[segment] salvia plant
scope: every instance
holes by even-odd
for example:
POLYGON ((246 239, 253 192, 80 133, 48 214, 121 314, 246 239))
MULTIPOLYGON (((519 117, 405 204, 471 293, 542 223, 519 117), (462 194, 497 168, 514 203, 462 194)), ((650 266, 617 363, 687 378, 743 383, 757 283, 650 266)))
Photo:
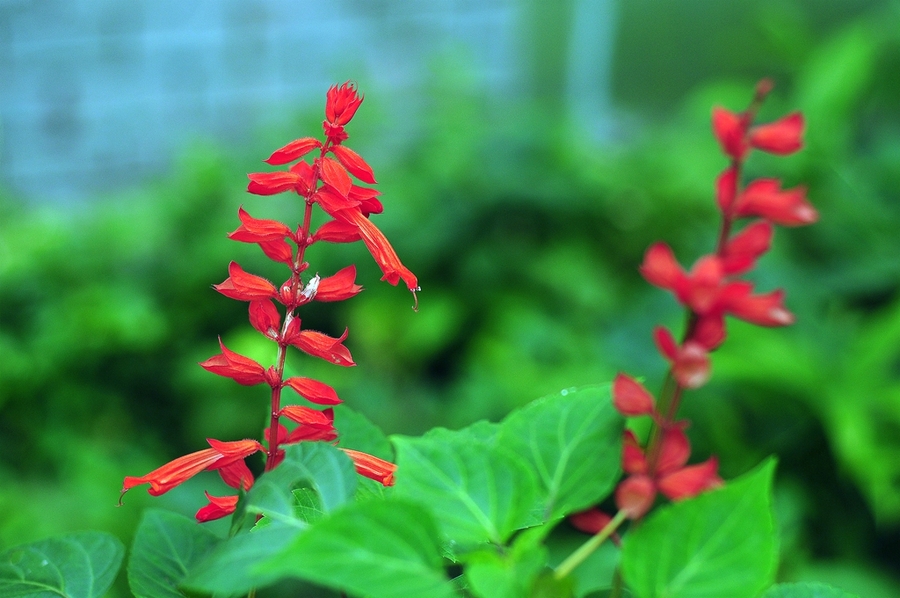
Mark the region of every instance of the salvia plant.
MULTIPOLYGON (((146 484, 151 495, 161 495, 201 473, 214 470, 234 492, 224 497, 211 494, 192 520, 166 510, 147 510, 135 535, 126 573, 132 593, 141 598, 192 596, 335 595, 371 598, 502 598, 599 596, 744 598, 839 597, 851 595, 823 584, 774 584, 779 553, 772 501, 773 458, 733 481, 720 479, 716 456, 692 464, 687 420, 678 416, 685 394, 711 379, 711 354, 727 339, 727 316, 772 328, 793 323, 781 290, 759 292, 744 278, 770 248, 776 226, 806 226, 819 218, 802 187, 785 189, 775 177, 746 180, 744 163, 753 151, 786 156, 802 149, 804 120, 797 111, 766 125, 754 122, 772 84, 761 81, 747 110, 713 109, 712 129, 727 161, 713 188, 721 220, 716 246, 686 271, 665 242, 652 244, 638 269, 648 282, 672 293, 686 314, 681 332, 657 326, 652 337, 669 370, 655 395, 637 378, 620 372, 610 384, 568 389, 525 405, 497 423, 481 421, 461 430, 435 428, 420 437, 388 436, 343 405, 334 388, 312 378, 285 374, 286 354, 293 349, 343 367, 355 365, 347 345, 348 331, 336 337, 306 327, 302 308, 314 301, 344 301, 361 292, 354 265, 324 277, 306 261, 306 249, 315 243, 364 243, 390 284, 404 283, 417 301, 418 281, 369 217, 383 210, 370 165, 346 145, 347 126, 364 100, 352 83, 332 87, 327 94, 323 140, 304 136, 275 151, 266 161, 287 170, 250 174, 250 194, 296 193, 304 212, 298 226, 254 217, 239 207, 240 225, 228 237, 258 246, 270 260, 286 267, 286 279, 278 285, 231 262, 226 280, 213 288, 227 297, 248 303, 249 323, 273 345, 274 363, 267 366, 227 348, 199 364, 209 372, 268 391, 270 409, 261 439, 208 440, 209 447, 178 458, 142 476, 125 476, 121 494, 146 484), (230 517, 228 532, 219 536, 200 523, 230 517), (559 541, 563 525, 583 532, 581 544, 559 541), (265 456, 256 478, 246 461, 258 453, 265 456), (313 212, 320 208, 328 218, 313 231, 313 212)), ((0 556, 0 596, 102 597, 115 579, 126 551, 112 535, 83 531, 13 548, 0 556)))

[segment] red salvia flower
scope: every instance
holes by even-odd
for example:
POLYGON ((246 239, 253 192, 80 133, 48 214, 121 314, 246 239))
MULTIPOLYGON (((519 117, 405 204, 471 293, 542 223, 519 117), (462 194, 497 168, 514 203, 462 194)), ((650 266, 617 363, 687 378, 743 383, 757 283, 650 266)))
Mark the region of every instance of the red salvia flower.
POLYGON ((316 404, 325 405, 334 405, 342 402, 333 388, 326 384, 310 378, 300 377, 292 377, 285 380, 284 385, 290 388, 309 401, 316 404))
POLYGON ((734 214, 739 217, 756 216, 761 217, 783 226, 801 226, 816 222, 818 218, 818 213, 806 199, 806 189, 802 187, 781 191, 778 179, 759 179, 750 183, 735 201, 734 214))
POLYGON ((341 337, 334 338, 317 331, 303 330, 291 338, 290 344, 309 354, 339 365, 347 367, 357 365, 353 362, 350 352, 342 343, 347 337, 349 330, 345 330, 341 337))
POLYGON ((198 510, 195 516, 199 522, 206 522, 222 518, 231 514, 235 511, 239 497, 235 496, 216 497, 211 495, 207 492, 204 492, 209 502, 207 505, 198 510))
POLYGON ((362 286, 355 284, 356 268, 352 265, 344 268, 333 275, 320 280, 318 284, 315 300, 325 302, 343 301, 354 296, 363 290, 362 286))
POLYGON ((229 277, 223 283, 213 286, 217 291, 230 298, 245 301, 251 301, 277 297, 276 289, 272 283, 261 277, 245 272, 237 263, 232 261, 229 266, 229 277))
POLYGON ((200 363, 201 367, 215 374, 230 378, 243 385, 254 385, 266 382, 265 370, 262 365, 251 359, 238 354, 226 348, 219 338, 220 347, 223 352, 200 363))
POLYGON ((655 410, 655 403, 652 396, 640 382, 623 373, 618 373, 614 380, 612 390, 614 405, 619 412, 626 416, 636 416, 653 414, 655 410))
POLYGON ((749 133, 749 144, 756 149, 779 155, 788 155, 794 153, 803 147, 803 138, 804 120, 802 114, 794 112, 774 122, 752 128, 749 133))
POLYGON ((265 162, 274 165, 281 165, 289 163, 299 159, 311 151, 322 147, 322 143, 317 139, 310 137, 306 137, 291 142, 275 151, 265 162))
POLYGON ((355 114, 363 100, 362 96, 358 95, 355 84, 348 81, 340 86, 334 85, 328 90, 325 110, 327 122, 332 125, 344 125, 348 124, 355 114))
POLYGON ((385 486, 392 486, 394 483, 394 474, 396 470, 396 465, 366 453, 346 448, 341 448, 352 460, 356 470, 359 474, 379 482, 385 486))

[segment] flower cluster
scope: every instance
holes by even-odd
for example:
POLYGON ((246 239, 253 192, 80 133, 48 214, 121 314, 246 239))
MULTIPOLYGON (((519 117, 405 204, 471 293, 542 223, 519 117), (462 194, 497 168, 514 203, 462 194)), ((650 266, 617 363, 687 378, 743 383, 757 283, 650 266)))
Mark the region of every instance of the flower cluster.
MULTIPOLYGON (((341 144, 348 138, 345 128, 364 99, 350 82, 328 89, 323 141, 310 137, 298 139, 275 151, 265 162, 274 165, 294 164, 286 171, 249 174, 248 192, 265 196, 292 190, 306 201, 303 222, 293 229, 278 221, 254 218, 241 207, 238 214, 241 224, 228 238, 258 245, 270 260, 288 266, 291 275, 280 285, 248 272, 233 261, 229 266, 227 279, 214 287, 220 294, 249 304, 249 321, 255 329, 278 346, 275 364, 268 367, 229 349, 219 340, 221 352, 199 364, 206 370, 244 385, 269 385, 271 396, 270 422, 264 434, 265 445, 255 440, 223 442, 209 438, 210 448, 175 459, 142 477, 125 477, 122 493, 139 484, 150 484, 149 493, 155 496, 164 493, 202 471, 217 471, 228 486, 247 492, 255 480, 244 459, 258 451, 266 454, 265 472, 273 469, 284 459, 284 445, 306 441, 336 441, 332 405, 342 402, 333 387, 308 377, 285 377, 285 358, 288 346, 343 367, 356 365, 344 343, 348 330, 337 338, 304 327, 296 310, 311 301, 333 302, 352 298, 363 289, 355 282, 356 268, 351 265, 328 277, 306 275, 310 265, 304 261, 305 250, 316 242, 347 243, 362 240, 383 272, 383 279, 394 285, 402 279, 414 296, 419 289, 415 275, 403 265, 389 242, 368 217, 383 210, 377 190, 355 184, 352 177, 369 185, 376 183, 371 167, 355 152, 341 144), (295 404, 282 405, 282 391, 287 387, 305 400, 324 409, 295 404), (314 232, 310 231, 313 206, 318 205, 331 218, 314 232), (319 154, 310 163, 302 158, 317 149, 319 154), (290 431, 282 419, 297 425, 290 431)), ((391 486, 395 465, 365 453, 343 448, 360 474, 391 486)), ((239 496, 215 497, 207 494, 209 504, 197 511, 197 520, 206 521, 226 516, 235 510, 239 496)))
MULTIPOLYGON (((646 447, 642 447, 634 433, 626 431, 623 441, 622 467, 627 476, 617 487, 615 497, 618 508, 633 519, 639 519, 650 509, 659 492, 671 500, 684 499, 720 485, 715 457, 696 465, 686 465, 692 448, 684 431, 688 422, 675 419, 683 391, 703 386, 710 377, 710 355, 726 338, 725 315, 732 316, 762 326, 783 326, 791 324, 795 317, 784 307, 782 290, 756 294, 751 283, 740 279, 770 247, 775 225, 798 226, 815 222, 818 217, 803 188, 783 189, 777 179, 762 178, 741 186, 743 166, 752 149, 784 156, 802 149, 803 116, 795 112, 767 125, 753 126, 757 110, 772 87, 766 79, 759 84, 750 107, 739 114, 717 107, 712 114, 713 132, 730 163, 716 181, 716 202, 723 218, 715 252, 700 258, 688 272, 679 265, 670 246, 658 242, 647 250, 639 271, 649 283, 670 291, 687 312, 687 324, 680 343, 666 327, 657 327, 654 332, 655 347, 671 366, 658 403, 641 383, 624 373, 618 374, 613 383, 613 401, 617 410, 627 417, 650 416, 654 423, 646 447), (738 232, 732 230, 741 219, 753 219, 738 232)), ((590 530, 609 518, 594 516, 590 530)), ((581 515, 584 522, 592 519, 587 515, 581 515)))

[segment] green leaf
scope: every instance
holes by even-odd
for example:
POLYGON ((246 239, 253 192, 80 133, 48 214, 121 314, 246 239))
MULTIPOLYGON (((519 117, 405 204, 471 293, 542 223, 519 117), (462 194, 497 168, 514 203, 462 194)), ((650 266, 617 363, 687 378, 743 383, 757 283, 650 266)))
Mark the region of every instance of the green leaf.
POLYGON ((128 566, 128 581, 133 594, 138 598, 183 598, 183 594, 177 589, 185 577, 188 570, 218 544, 221 540, 194 520, 175 513, 154 509, 146 511, 137 529, 128 566))
POLYGON ((543 520, 564 516, 594 505, 608 495, 620 474, 621 444, 623 418, 614 410, 608 385, 569 389, 540 399, 512 413, 503 420, 497 440, 498 444, 527 459, 538 476, 543 492, 542 502, 543 520))
POLYGON ((97 598, 102 597, 115 579, 123 558, 124 548, 120 541, 109 534, 100 532, 77 532, 17 546, 0 553, 0 596, 22 598, 97 598))
POLYGON ((431 515, 419 505, 394 499, 349 504, 300 534, 292 544, 259 567, 257 572, 278 577, 298 577, 321 585, 372 598, 450 598, 454 595, 452 586, 445 577, 439 552, 439 535, 431 515))
POLYGON ((326 443, 316 442, 304 442, 285 447, 285 460, 273 470, 260 476, 247 496, 246 511, 255 514, 260 513, 288 524, 302 524, 295 516, 296 499, 291 492, 303 483, 307 484, 318 494, 322 508, 326 513, 352 499, 357 485, 357 475, 349 457, 341 451, 326 443))
POLYGON ((823 583, 784 583, 775 585, 763 594, 761 598, 860 598, 855 594, 851 594, 823 583))
POLYGON ((465 575, 468 582, 468 589, 480 598, 520 598, 529 595, 537 577, 547 565, 547 550, 542 542, 549 530, 538 527, 526 530, 516 538, 510 550, 501 553, 493 546, 482 549, 475 553, 466 555, 465 575))
POLYGON ((438 524, 446 538, 455 544, 475 544, 488 541, 500 544, 505 542, 514 530, 523 527, 528 520, 537 496, 537 482, 525 461, 516 454, 478 439, 465 430, 454 432, 441 429, 421 438, 393 437, 398 452, 395 495, 423 504, 439 515, 438 524))
POLYGON ((626 535, 622 552, 622 574, 627 584, 638 598, 722 598, 753 598, 771 583, 775 570, 777 551, 771 495, 771 485, 776 461, 771 459, 751 472, 729 483, 723 488, 659 509, 626 535))
POLYGON ((275 573, 258 571, 258 566, 281 551, 304 531, 275 520, 266 525, 237 535, 223 542, 212 550, 206 557, 200 560, 191 568, 183 583, 184 587, 196 591, 226 596, 246 594, 253 588, 260 588, 272 584, 281 577, 275 573))

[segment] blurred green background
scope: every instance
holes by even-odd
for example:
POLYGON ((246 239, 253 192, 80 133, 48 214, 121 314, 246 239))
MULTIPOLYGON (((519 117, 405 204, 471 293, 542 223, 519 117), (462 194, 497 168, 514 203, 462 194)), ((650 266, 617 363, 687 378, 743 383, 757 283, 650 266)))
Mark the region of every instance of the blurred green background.
MULTIPOLYGON (((758 78, 772 76, 777 86, 759 117, 769 121, 798 108, 807 118, 807 148, 791 158, 752 157, 747 173, 806 185, 822 220, 811 228, 778 230, 774 247, 751 276, 761 290, 783 287, 798 324, 786 329, 766 329, 730 322, 728 342, 714 355, 714 380, 684 401, 696 461, 717 453, 726 480, 744 472, 771 453, 780 456, 777 491, 784 580, 819 579, 872 598, 900 596, 900 76, 900 3, 823 0, 737 2, 622 0, 598 23, 576 19, 586 3, 522 1, 514 4, 516 89, 498 96, 474 74, 479 57, 464 47, 422 52, 419 95, 399 97, 377 70, 352 72, 367 97, 350 128, 349 144, 373 165, 386 208, 375 220, 422 283, 419 314, 405 291, 379 282, 380 274, 363 246, 315 246, 308 255, 314 269, 326 274, 354 262, 367 292, 342 304, 314 305, 303 316, 309 326, 336 335, 347 326, 356 368, 344 369, 296 355, 288 368, 333 384, 347 403, 391 433, 416 434, 436 425, 458 427, 481 418, 498 419, 516 406, 565 387, 607 381, 622 369, 658 387, 664 371, 649 334, 656 323, 678 327, 682 313, 669 295, 644 283, 635 270, 650 242, 666 239, 686 266, 713 247, 717 223, 712 181, 725 164, 709 129, 712 105, 743 109, 758 78), (608 70, 579 66, 576 40, 610 33, 608 70)), ((261 198, 245 194, 246 172, 260 170, 260 159, 293 138, 319 134, 325 87, 316 103, 280 116, 239 145, 205 140, 183 145, 168 174, 70 203, 54 201, 51 179, 27 201, 11 190, 0 192, 0 549, 67 530, 108 529, 128 543, 144 507, 162 506, 191 514, 220 483, 212 473, 155 500, 137 488, 115 509, 123 475, 141 475, 170 459, 205 447, 205 439, 258 438, 265 420, 267 394, 206 373, 196 363, 218 352, 217 334, 233 349, 270 363, 273 348, 247 324, 246 305, 224 298, 209 287, 225 279, 230 259, 277 282, 285 275, 256 248, 227 240, 241 203, 252 215, 296 222, 303 216, 295 197, 261 198)), ((383 27, 374 4, 371 27, 383 27)), ((334 83, 350 77, 335 69, 334 83)))

